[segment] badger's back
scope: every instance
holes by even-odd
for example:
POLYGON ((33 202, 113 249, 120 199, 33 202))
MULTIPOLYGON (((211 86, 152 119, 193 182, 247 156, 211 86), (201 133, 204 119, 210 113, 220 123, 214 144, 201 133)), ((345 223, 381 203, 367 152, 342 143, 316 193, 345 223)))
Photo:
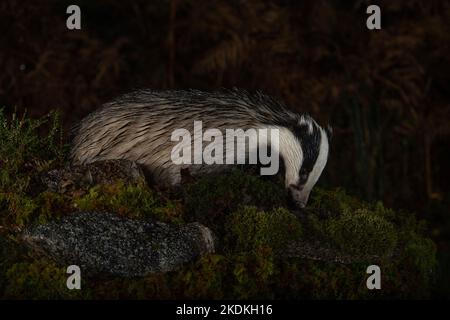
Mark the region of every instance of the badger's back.
MULTIPOLYGON (((74 164, 83 164, 101 160, 114 159, 124 159, 131 160, 143 165, 156 181, 162 184, 170 185, 178 183, 180 167, 173 164, 171 160, 171 151, 176 142, 171 141, 171 134, 175 129, 184 128, 193 133, 194 121, 202 121, 203 130, 210 128, 226 129, 245 129, 267 126, 281 126, 286 127, 297 124, 300 116, 287 110, 284 105, 260 93, 250 94, 245 91, 236 90, 207 93, 195 90, 187 91, 139 91, 125 95, 105 105, 82 120, 73 130, 73 136, 71 152, 71 159, 74 164)), ((212 166, 207 170, 214 170, 212 166)))

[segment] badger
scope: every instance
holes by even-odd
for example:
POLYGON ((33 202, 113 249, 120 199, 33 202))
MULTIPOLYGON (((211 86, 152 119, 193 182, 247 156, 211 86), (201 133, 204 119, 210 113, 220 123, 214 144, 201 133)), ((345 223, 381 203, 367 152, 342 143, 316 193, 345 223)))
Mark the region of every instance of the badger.
POLYGON ((227 170, 231 165, 205 164, 175 164, 171 155, 177 142, 172 140, 172 134, 176 129, 183 128, 191 132, 194 130, 194 122, 200 120, 204 128, 215 128, 222 131, 232 128, 248 129, 275 128, 279 131, 279 141, 277 150, 284 169, 284 185, 296 205, 302 208, 306 206, 310 193, 323 171, 328 159, 330 139, 332 131, 330 126, 323 128, 307 114, 302 114, 291 111, 281 102, 260 92, 250 93, 247 90, 235 89, 207 92, 196 90, 168 90, 164 91, 140 90, 124 95, 104 105, 84 118, 72 130, 72 141, 70 154, 71 164, 80 165, 102 160, 121 159, 130 160, 140 164, 153 181, 162 186, 175 187, 181 183, 182 170, 187 169, 192 176, 199 176, 227 170))

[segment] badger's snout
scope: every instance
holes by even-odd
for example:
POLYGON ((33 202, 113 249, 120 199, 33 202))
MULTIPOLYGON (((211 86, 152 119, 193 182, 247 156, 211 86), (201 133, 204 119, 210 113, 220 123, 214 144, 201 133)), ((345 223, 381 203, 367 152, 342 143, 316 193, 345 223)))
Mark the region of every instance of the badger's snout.
POLYGON ((289 188, 289 192, 292 199, 296 206, 297 206, 301 208, 305 208, 307 204, 310 192, 307 192, 304 190, 295 185, 290 185, 289 188))

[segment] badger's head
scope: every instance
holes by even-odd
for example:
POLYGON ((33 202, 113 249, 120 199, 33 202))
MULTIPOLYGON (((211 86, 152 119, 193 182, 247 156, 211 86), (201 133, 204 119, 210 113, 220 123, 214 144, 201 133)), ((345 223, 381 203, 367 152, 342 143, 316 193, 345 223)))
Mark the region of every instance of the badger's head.
POLYGON ((285 183, 295 204, 302 208, 306 206, 311 191, 318 180, 328 160, 329 148, 332 133, 331 126, 324 129, 319 126, 313 119, 308 116, 301 116, 296 125, 292 127, 280 136, 281 144, 282 148, 281 153, 284 159, 285 165, 285 183))

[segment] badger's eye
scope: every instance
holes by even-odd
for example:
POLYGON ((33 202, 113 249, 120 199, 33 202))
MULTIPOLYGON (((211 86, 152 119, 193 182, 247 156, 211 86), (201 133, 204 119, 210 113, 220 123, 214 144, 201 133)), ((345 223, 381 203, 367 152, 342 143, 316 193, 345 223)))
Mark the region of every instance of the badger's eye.
POLYGON ((300 181, 300 183, 305 183, 307 181, 308 177, 308 172, 304 169, 302 168, 300 171, 300 177, 299 175, 300 181))

